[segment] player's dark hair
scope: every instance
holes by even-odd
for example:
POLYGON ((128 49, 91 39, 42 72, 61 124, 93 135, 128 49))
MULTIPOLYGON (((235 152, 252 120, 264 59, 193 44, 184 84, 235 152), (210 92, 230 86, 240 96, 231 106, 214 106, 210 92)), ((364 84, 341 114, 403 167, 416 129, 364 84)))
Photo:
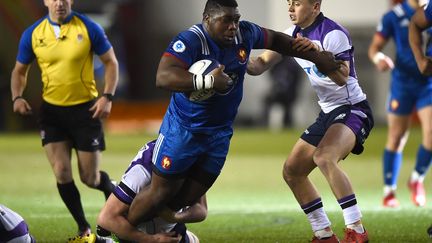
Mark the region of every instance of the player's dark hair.
POLYGON ((205 6, 204 13, 205 14, 207 14, 213 11, 221 9, 223 7, 238 7, 237 1, 235 0, 208 0, 205 6))

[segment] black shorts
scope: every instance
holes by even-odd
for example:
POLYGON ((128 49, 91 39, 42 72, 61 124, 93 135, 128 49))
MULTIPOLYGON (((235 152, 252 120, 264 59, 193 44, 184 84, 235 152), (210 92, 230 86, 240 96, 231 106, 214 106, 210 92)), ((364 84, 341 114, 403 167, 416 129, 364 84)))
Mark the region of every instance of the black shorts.
POLYGON ((43 101, 40 108, 40 115, 38 121, 40 128, 40 133, 43 145, 54 142, 65 141, 70 141, 75 149, 82 151, 93 152, 98 150, 102 151, 105 150, 105 143, 103 129, 101 120, 92 118, 93 113, 89 111, 89 110, 95 102, 93 99, 92 101, 77 105, 71 106, 56 106, 43 101))
POLYGON ((361 154, 364 149, 363 145, 374 125, 374 121, 371 108, 366 100, 353 105, 344 105, 337 108, 328 113, 320 112, 319 116, 313 124, 307 128, 300 138, 312 145, 317 146, 328 129, 333 124, 338 123, 342 123, 349 127, 353 131, 356 136, 356 143, 351 152, 355 154, 361 154))

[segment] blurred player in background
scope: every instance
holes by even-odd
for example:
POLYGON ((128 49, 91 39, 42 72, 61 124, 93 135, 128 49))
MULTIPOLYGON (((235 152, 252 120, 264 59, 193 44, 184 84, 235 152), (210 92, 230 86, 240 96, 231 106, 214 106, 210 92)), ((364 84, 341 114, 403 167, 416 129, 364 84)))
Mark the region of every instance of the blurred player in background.
POLYGON ((56 178, 57 186, 61 197, 78 225, 78 235, 85 235, 91 233, 91 227, 86 219, 82 205, 79 192, 73 180, 71 164, 72 149, 75 148, 78 161, 78 167, 81 181, 89 187, 103 191, 107 199, 114 187, 107 173, 99 170, 101 153, 105 148, 104 136, 101 119, 107 117, 111 111, 112 99, 118 80, 118 63, 113 49, 102 28, 87 17, 72 11, 71 7, 73 0, 44 0, 45 5, 48 9, 48 15, 26 29, 21 38, 16 63, 12 73, 11 82, 11 87, 14 112, 24 115, 32 114, 32 109, 23 96, 26 85, 28 71, 33 60, 37 59, 41 72, 43 87, 42 96, 43 100, 40 110, 39 124, 42 143, 56 178), (97 100, 98 93, 93 75, 93 53, 99 56, 105 67, 105 81, 104 94, 97 100))
MULTIPOLYGON (((428 28, 432 27, 432 5, 429 1, 426 7, 417 9, 415 13, 412 18, 409 28, 409 42, 413 52, 419 69, 422 74, 427 75, 431 78, 432 74, 432 49, 428 48, 424 53, 423 47, 423 43, 422 32, 428 28)), ((420 174, 422 175, 419 179, 423 180, 426 173, 430 166, 431 158, 429 158, 429 164, 425 167, 421 168, 423 173, 420 174)), ((425 118, 426 116, 430 119, 432 116, 432 107, 430 106, 425 109, 425 118)), ((429 86, 425 87, 425 88, 429 94, 429 102, 432 96, 430 95, 432 91, 432 82, 429 81, 429 86)), ((429 134, 428 138, 431 139, 430 133, 432 133, 432 123, 429 122, 428 132, 429 134)), ((428 230, 428 234, 432 239, 432 226, 430 226, 428 230)), ((426 92, 426 90, 421 90, 421 92, 426 92)), ((431 151, 432 147, 428 149, 431 151)), ((429 143, 432 143, 430 140, 429 143)))
POLYGON ((150 184, 152 173, 152 157, 155 145, 155 141, 151 141, 142 148, 135 157, 124 174, 120 183, 109 198, 99 214, 97 222, 99 235, 106 236, 112 233, 123 240, 138 242, 180 242, 189 242, 185 238, 190 237, 194 237, 193 233, 186 231, 185 223, 199 222, 204 220, 207 215, 207 206, 206 197, 204 196, 196 203, 189 207, 184 208, 184 210, 175 213, 168 209, 165 210, 163 215, 165 219, 158 217, 144 223, 139 224, 138 227, 132 226, 127 220, 126 216, 128 213, 129 207, 135 197, 142 189, 150 184))
MULTIPOLYGON (((343 27, 321 14, 321 0, 288 0, 289 15, 294 26, 288 29, 286 33, 297 38, 294 45, 299 50, 314 49, 320 51, 324 50, 334 53, 337 60, 343 61, 343 65, 336 71, 325 75, 318 71, 315 65, 309 61, 298 58, 294 58, 308 75, 312 86, 318 95, 321 111, 315 123, 308 127, 294 146, 283 167, 283 176, 311 224, 314 235, 312 242, 339 242, 337 236, 333 233, 329 219, 323 208, 323 204, 319 193, 308 176, 317 166, 327 180, 343 212, 346 228, 343 242, 368 242, 368 235, 361 222, 362 215, 349 179, 339 166, 338 162, 347 157, 350 153, 359 154, 363 152, 363 144, 373 126, 372 112, 357 79, 354 64, 354 50, 348 31, 343 27)), ((259 75, 283 58, 280 54, 270 51, 266 51, 256 58, 251 58, 248 65, 248 73, 252 75, 259 75)))
POLYGON ((204 10, 202 22, 181 33, 175 37, 161 58, 157 72, 156 86, 173 92, 170 103, 161 126, 153 158, 153 172, 151 185, 138 193, 129 210, 128 219, 135 226, 142 220, 149 220, 169 202, 177 203, 169 206, 176 212, 183 205, 189 205, 205 194, 219 175, 225 162, 233 132, 232 125, 243 94, 243 84, 246 66, 251 50, 267 48, 277 51, 285 55, 298 56, 315 62, 321 71, 326 73, 339 67, 339 64, 331 53, 314 51, 297 52, 292 47, 293 38, 282 33, 263 28, 251 22, 241 21, 237 2, 233 0, 208 0, 204 10), (207 75, 194 75, 188 71, 189 67, 197 61, 209 58, 215 59, 222 65, 207 75), (191 100, 190 94, 195 91, 212 93, 205 100, 191 100), (189 172, 193 177, 186 187, 185 176, 189 172), (176 195, 184 196, 184 200, 177 199, 176 195))
POLYGON ((420 119, 423 139, 417 153, 416 164, 407 185, 411 191, 411 199, 416 206, 424 206, 426 202, 423 180, 427 169, 431 163, 432 153, 432 119, 431 112, 432 104, 431 91, 432 79, 422 75, 419 70, 409 44, 408 32, 409 22, 416 9, 420 7, 422 1, 416 0, 407 0, 395 6, 383 16, 369 47, 369 57, 379 71, 385 71, 392 70, 391 76, 390 91, 387 103, 387 109, 388 135, 383 157, 384 194, 383 207, 399 207, 399 202, 396 195, 397 182, 403 158, 403 150, 408 138, 412 115, 415 111, 420 119), (395 65, 391 58, 381 52, 392 37, 396 47, 395 65))
POLYGON ((28 226, 22 217, 17 213, 5 206, 0 203, 0 242, 21 243, 36 243, 35 239, 30 235, 29 231, 28 226))

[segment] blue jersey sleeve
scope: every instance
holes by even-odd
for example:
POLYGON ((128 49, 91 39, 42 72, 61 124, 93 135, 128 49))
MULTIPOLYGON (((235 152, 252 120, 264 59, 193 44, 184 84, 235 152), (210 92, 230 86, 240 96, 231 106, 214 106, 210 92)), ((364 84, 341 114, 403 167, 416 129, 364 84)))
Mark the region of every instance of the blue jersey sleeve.
POLYGON ((47 18, 45 17, 40 19, 24 31, 21 37, 18 48, 18 52, 16 60, 23 64, 29 64, 35 59, 35 55, 33 51, 32 42, 32 37, 34 29, 44 20, 47 18))
POLYGON ((393 19, 396 17, 391 11, 383 16, 377 28, 377 32, 381 34, 383 37, 387 39, 392 37, 394 34, 393 19))
POLYGON ((199 52, 203 50, 207 45, 203 43, 206 41, 204 38, 200 38, 197 34, 190 30, 182 32, 173 39, 167 48, 165 52, 177 58, 183 62, 188 67, 194 63, 197 59, 199 52))
POLYGON ((92 49, 96 55, 101 55, 107 52, 112 46, 107 37, 103 29, 100 25, 96 23, 86 16, 81 14, 75 13, 77 17, 78 17, 82 20, 86 27, 88 31, 89 37, 91 41, 92 47, 92 49))
POLYGON ((428 3, 424 11, 425 12, 425 16, 428 21, 431 22, 432 22, 432 3, 428 3))

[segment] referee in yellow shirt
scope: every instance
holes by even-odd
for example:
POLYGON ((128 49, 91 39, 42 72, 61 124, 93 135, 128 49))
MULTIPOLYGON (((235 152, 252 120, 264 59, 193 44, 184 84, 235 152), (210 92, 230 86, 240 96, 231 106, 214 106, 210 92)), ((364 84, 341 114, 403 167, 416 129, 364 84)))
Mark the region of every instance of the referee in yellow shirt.
POLYGON ((75 148, 78 161, 78 165, 81 181, 89 187, 103 191, 107 199, 114 187, 107 173, 99 170, 101 152, 106 148, 101 120, 110 114, 113 96, 118 82, 118 63, 113 49, 102 28, 97 24, 87 17, 71 10, 73 0, 44 0, 45 5, 48 9, 48 15, 38 21, 24 31, 20 40, 16 64, 12 72, 11 83, 11 88, 14 112, 24 115, 31 114, 32 108, 22 95, 27 83, 27 74, 33 59, 37 60, 41 73, 43 85, 42 97, 43 101, 40 108, 39 127, 43 146, 56 178, 58 190, 62 199, 78 225, 78 235, 85 235, 91 233, 91 227, 85 217, 79 192, 73 180, 71 164, 72 149, 75 148), (99 56, 105 67, 105 79, 104 92, 99 98, 94 78, 93 57, 94 53, 99 56))

